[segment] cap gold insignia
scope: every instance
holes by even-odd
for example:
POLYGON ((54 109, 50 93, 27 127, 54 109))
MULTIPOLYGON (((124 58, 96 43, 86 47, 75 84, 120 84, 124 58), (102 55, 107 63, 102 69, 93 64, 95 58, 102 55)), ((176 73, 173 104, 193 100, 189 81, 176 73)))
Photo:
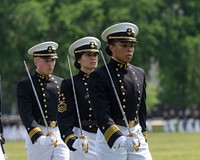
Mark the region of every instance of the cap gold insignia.
POLYGON ((95 44, 92 40, 92 42, 90 42, 90 46, 91 48, 95 48, 95 44))
POLYGON ((53 52, 52 51, 52 47, 50 45, 47 50, 48 50, 49 53, 53 52))
POLYGON ((130 28, 127 29, 127 34, 130 35, 132 34, 132 29, 130 28))

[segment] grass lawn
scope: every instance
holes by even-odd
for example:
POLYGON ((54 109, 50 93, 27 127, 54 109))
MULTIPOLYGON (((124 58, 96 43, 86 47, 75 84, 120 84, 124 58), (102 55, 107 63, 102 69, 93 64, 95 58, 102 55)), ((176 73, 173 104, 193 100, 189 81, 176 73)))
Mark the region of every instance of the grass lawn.
POLYGON ((15 142, 7 141, 6 144, 4 144, 5 151, 8 158, 8 160, 27 160, 26 150, 25 149, 25 145, 23 141, 19 141, 17 143, 17 141, 15 142))
MULTIPOLYGON (((151 153, 152 153, 153 159, 154 160, 199 160, 200 158, 200 151, 199 153, 200 145, 200 134, 194 133, 183 133, 185 134, 177 133, 167 133, 157 132, 155 133, 149 133, 148 136, 148 141, 151 153)), ((9 160, 27 160, 26 151, 25 152, 24 142, 7 142, 4 146, 6 151, 7 157, 8 155, 9 160)))
POLYGON ((200 145, 200 134, 196 133, 182 133, 184 134, 178 133, 149 133, 148 139, 150 150, 152 154, 153 160, 199 160, 200 158, 200 151, 199 153, 200 145))

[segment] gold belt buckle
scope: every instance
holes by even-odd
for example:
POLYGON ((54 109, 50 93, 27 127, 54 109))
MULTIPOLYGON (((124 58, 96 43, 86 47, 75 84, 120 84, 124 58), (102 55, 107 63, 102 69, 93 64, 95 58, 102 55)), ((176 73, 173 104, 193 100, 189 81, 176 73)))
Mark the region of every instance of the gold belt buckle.
POLYGON ((57 122, 55 121, 51 121, 50 123, 50 127, 54 128, 55 127, 56 127, 57 122))
POLYGON ((136 121, 132 120, 130 121, 129 122, 129 127, 134 127, 135 126, 135 122, 136 121))

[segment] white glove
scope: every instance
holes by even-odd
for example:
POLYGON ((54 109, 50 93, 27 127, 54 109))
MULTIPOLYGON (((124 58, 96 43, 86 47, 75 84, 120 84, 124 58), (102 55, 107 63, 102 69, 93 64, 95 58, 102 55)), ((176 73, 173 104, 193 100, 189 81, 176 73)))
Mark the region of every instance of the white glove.
POLYGON ((37 141, 33 144, 44 145, 53 145, 56 141, 55 137, 51 136, 43 136, 45 135, 41 136, 36 140, 37 141))
POLYGON ((122 147, 123 147, 127 150, 131 152, 133 152, 134 151, 133 142, 131 137, 127 137, 124 136, 120 137, 121 140, 119 144, 119 148, 122 147))
POLYGON ((121 136, 120 139, 121 139, 119 145, 119 147, 123 147, 128 151, 133 152, 135 149, 137 151, 135 147, 136 145, 137 147, 138 143, 137 139, 136 139, 133 137, 126 136, 128 137, 124 136, 121 136))
POLYGON ((79 151, 87 153, 88 151, 88 144, 87 137, 85 136, 81 137, 83 136, 80 137, 74 141, 73 145, 72 146, 73 148, 79 150, 79 151))

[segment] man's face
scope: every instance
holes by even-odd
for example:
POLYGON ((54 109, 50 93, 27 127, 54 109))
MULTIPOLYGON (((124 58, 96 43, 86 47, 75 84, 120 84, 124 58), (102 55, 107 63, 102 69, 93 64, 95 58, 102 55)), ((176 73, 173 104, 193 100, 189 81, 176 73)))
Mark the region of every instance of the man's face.
POLYGON ((124 62, 130 62, 133 56, 134 52, 134 43, 132 42, 116 42, 112 45, 109 45, 110 49, 112 52, 112 57, 116 59, 117 60, 124 62))
POLYGON ((34 63, 38 72, 41 74, 45 75, 49 75, 52 74, 53 71, 56 63, 56 59, 48 58, 49 59, 44 59, 39 57, 35 57, 34 59, 34 63))

